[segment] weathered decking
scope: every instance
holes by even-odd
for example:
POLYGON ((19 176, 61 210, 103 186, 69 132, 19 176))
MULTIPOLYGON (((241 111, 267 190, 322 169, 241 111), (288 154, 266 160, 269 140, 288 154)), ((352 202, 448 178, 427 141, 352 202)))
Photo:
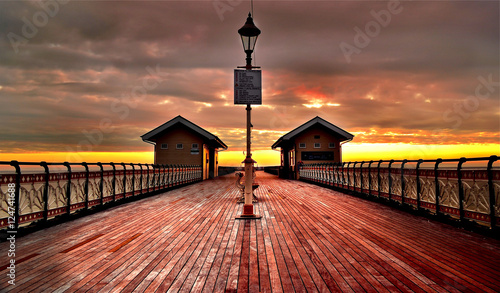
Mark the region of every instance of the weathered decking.
POLYGON ((237 192, 233 175, 188 186, 33 233, 16 240, 16 286, 8 285, 6 271, 8 243, 0 243, 1 291, 24 292, 119 292, 190 292, 326 292, 331 291, 354 292, 435 292, 484 292, 500 292, 500 242, 396 210, 389 207, 298 181, 281 180, 272 175, 258 173, 257 179, 261 186, 255 191, 260 200, 255 206, 256 213, 263 215, 261 220, 234 220, 240 214, 243 206, 236 203, 237 192))

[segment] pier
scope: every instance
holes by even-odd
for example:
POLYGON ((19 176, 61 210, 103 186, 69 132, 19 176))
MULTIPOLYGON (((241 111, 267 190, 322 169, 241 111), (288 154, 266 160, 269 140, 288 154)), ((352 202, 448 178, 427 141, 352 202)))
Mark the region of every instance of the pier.
MULTIPOLYGON (((260 202, 254 204, 255 210, 263 218, 255 220, 236 220, 237 215, 241 214, 243 205, 236 203, 239 195, 233 174, 180 187, 41 230, 17 239, 15 286, 8 285, 8 278, 5 273, 0 276, 0 292, 400 292, 500 292, 500 241, 396 209, 389 206, 302 181, 280 179, 274 175, 258 172, 257 179, 260 186, 255 192, 260 202)), ((4 241, 0 246, 0 255, 8 255, 9 243, 4 241)), ((7 261, 3 257, 2 271, 6 273, 7 261)))

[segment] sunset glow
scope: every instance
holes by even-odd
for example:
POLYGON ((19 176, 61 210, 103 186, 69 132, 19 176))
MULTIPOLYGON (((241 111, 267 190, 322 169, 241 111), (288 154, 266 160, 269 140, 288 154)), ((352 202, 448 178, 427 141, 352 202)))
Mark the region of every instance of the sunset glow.
MULTIPOLYGON (((500 154, 499 1, 475 1, 399 2, 389 14, 387 3, 379 1, 256 1, 254 22, 261 30, 254 57, 255 65, 262 66, 263 105, 252 107, 253 136, 252 141, 253 158, 262 166, 279 165, 280 155, 270 147, 278 138, 316 116, 320 117, 355 135, 353 141, 343 145, 343 161, 398 159, 481 157, 500 154), (366 32, 368 25, 378 21, 379 30, 366 32), (386 15, 382 25, 380 15, 386 15)), ((243 160, 246 140, 245 123, 245 106, 233 104, 233 70, 244 63, 245 57, 237 31, 243 24, 249 9, 249 1, 234 1, 230 10, 218 11, 211 1, 119 1, 70 1, 59 6, 44 26, 38 27, 34 15, 44 12, 35 1, 1 1, 0 6, 0 160, 42 161, 154 163, 153 147, 141 140, 140 136, 178 115, 182 116, 219 137, 230 148, 220 153, 219 166, 240 166, 243 160), (28 30, 26 18, 36 30, 28 30)))

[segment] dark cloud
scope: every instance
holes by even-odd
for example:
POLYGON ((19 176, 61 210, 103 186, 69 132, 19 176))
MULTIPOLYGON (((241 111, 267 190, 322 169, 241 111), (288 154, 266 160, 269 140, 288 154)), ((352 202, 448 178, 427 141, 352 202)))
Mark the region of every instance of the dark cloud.
MULTIPOLYGON (((2 140, 0 151, 66 151, 68 147, 74 149, 91 133, 97 133, 103 120, 111 123, 113 131, 104 135, 92 151, 150 150, 150 146, 140 141, 140 135, 180 114, 216 134, 233 150, 244 149, 245 108, 233 105, 233 69, 245 62, 237 30, 244 23, 249 7, 248 3, 234 1, 226 12, 217 11, 213 1, 72 1, 60 5, 46 23, 29 36, 23 33, 26 20, 35 24, 34 16, 44 11, 37 2, 23 1, 0 1, 0 133, 2 140), (27 40, 13 46, 12 34, 27 40), (154 86, 143 87, 146 79, 157 81, 154 86)), ((499 3, 493 1, 449 2, 400 2, 401 13, 391 14, 377 34, 347 60, 340 46, 343 42, 354 46, 358 28, 366 33, 366 27, 377 18, 373 15, 386 15, 388 1, 256 1, 255 6, 255 23, 261 30, 254 59, 263 69, 264 105, 253 107, 254 147, 267 148, 284 133, 318 115, 349 131, 362 133, 356 136, 356 142, 450 143, 495 142, 495 133, 500 132, 498 84, 489 88, 489 98, 472 100, 481 78, 499 81, 499 3), (430 134, 437 129, 442 131, 441 139, 437 142, 430 134)))

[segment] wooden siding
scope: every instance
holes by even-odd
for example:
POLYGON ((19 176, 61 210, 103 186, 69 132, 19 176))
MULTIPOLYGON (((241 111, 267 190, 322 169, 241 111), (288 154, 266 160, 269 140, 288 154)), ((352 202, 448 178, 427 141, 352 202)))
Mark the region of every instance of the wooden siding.
POLYGON ((303 152, 334 152, 334 161, 317 161, 309 160, 303 162, 309 164, 316 163, 337 162, 341 162, 340 144, 339 139, 322 129, 318 127, 312 127, 312 128, 297 136, 294 141, 294 145, 296 152, 296 162, 302 161, 301 157, 303 152), (299 148, 299 143, 306 143, 306 148, 299 148), (314 148, 314 143, 320 143, 322 148, 314 148), (329 143, 335 143, 335 148, 329 148, 329 143), (314 136, 319 136, 319 139, 315 139, 314 136))
POLYGON ((198 165, 202 164, 203 140, 195 134, 183 128, 176 127, 164 133, 159 139, 158 137, 155 147, 155 164, 177 164, 198 165), (191 147, 193 143, 197 143, 199 147, 199 154, 191 154, 191 147), (168 143, 168 149, 161 149, 162 143, 168 143), (183 143, 183 149, 176 149, 177 143, 183 143))

